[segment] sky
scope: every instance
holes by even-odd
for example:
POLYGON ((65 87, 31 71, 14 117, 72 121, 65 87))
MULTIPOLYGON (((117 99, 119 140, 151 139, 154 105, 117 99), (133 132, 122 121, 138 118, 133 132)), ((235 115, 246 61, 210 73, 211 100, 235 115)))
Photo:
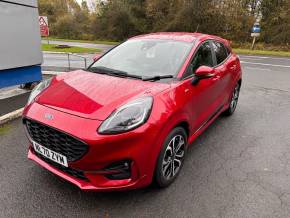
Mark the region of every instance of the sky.
MULTIPOLYGON (((92 6, 92 2, 95 0, 86 0, 87 3, 89 8, 93 7, 92 6)), ((80 4, 81 4, 82 0, 75 0, 80 4)))

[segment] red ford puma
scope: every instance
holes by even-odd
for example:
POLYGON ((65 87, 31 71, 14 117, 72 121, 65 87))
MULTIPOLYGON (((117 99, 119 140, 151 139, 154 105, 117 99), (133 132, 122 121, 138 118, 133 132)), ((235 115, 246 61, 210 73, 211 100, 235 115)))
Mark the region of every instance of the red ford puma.
POLYGON ((23 114, 23 122, 31 143, 27 157, 48 170, 85 190, 120 190, 138 188, 149 185, 153 180, 161 187, 167 186, 175 180, 179 173, 183 164, 188 145, 200 134, 222 113, 228 115, 233 114, 237 105, 241 83, 241 66, 238 58, 232 51, 227 40, 218 37, 196 33, 155 33, 131 38, 100 57, 87 70, 80 70, 63 74, 42 82, 33 90, 23 114))

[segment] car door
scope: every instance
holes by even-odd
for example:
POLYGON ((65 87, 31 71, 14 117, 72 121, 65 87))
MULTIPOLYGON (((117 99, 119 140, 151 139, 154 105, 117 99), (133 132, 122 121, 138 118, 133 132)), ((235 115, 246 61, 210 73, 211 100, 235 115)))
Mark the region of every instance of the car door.
POLYGON ((218 79, 219 80, 219 84, 216 88, 215 93, 216 91, 216 97, 220 103, 220 105, 223 105, 227 103, 229 99, 229 95, 232 91, 230 90, 233 72, 231 72, 236 70, 235 60, 231 55, 227 48, 226 47, 223 43, 215 40, 212 41, 212 44, 215 62, 215 75, 218 79))
POLYGON ((190 101, 190 110, 192 126, 194 131, 196 131, 215 115, 221 108, 221 103, 218 99, 220 87, 219 74, 216 74, 214 67, 216 64, 211 42, 210 40, 202 43, 197 49, 187 70, 183 76, 186 82, 184 84, 187 91, 187 101, 190 101), (195 71, 201 66, 206 66, 214 68, 214 75, 210 78, 200 80, 197 84, 192 84, 192 81, 195 76, 195 71))

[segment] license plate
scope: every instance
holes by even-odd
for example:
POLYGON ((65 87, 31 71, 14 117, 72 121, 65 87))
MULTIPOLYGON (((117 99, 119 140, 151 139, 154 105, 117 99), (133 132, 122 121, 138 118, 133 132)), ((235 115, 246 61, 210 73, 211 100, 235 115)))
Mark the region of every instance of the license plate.
POLYGON ((35 151, 38 153, 51 160, 66 167, 68 167, 68 165, 67 158, 63 155, 49 149, 41 145, 36 142, 33 141, 32 143, 35 151))

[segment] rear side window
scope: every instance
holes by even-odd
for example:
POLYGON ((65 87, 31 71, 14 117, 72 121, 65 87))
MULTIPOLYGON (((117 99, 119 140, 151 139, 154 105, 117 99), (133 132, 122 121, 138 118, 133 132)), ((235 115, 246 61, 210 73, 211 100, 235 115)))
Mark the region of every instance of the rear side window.
POLYGON ((213 41, 213 49, 216 56, 217 64, 218 66, 221 63, 228 57, 229 53, 228 49, 221 43, 216 41, 213 41))

